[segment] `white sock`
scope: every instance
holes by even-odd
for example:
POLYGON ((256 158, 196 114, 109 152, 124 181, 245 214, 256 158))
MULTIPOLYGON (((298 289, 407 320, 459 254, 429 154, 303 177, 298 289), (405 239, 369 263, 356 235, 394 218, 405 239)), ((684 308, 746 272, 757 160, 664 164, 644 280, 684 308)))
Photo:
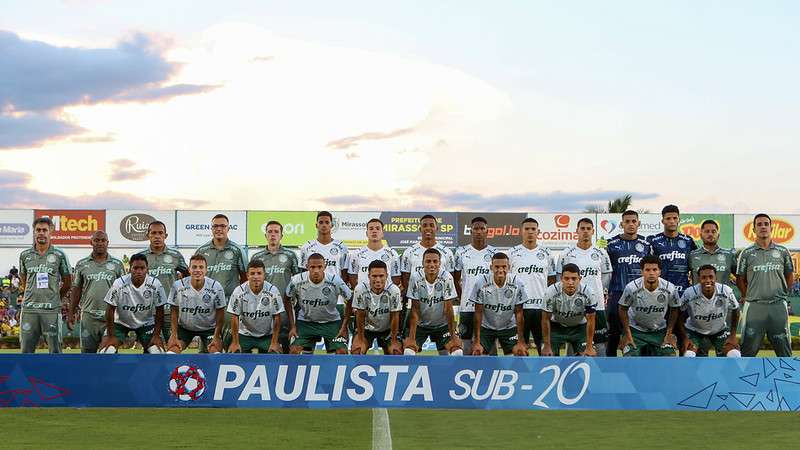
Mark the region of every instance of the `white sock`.
POLYGON ((731 349, 726 355, 726 357, 734 357, 739 358, 737 357, 742 357, 740 350, 735 349, 731 349))
POLYGON ((169 350, 165 352, 167 353, 165 354, 176 354, 176 352, 169 350))
POLYGON ((406 355, 416 355, 416 353, 413 349, 409 348, 405 348, 403 354, 406 355))
POLYGON ((99 353, 112 354, 117 353, 116 346, 115 348, 112 344, 111 346, 106 347, 105 351, 101 351, 97 353, 99 353))
POLYGON ((694 351, 690 350, 686 350, 683 356, 686 357, 696 357, 696 353, 694 351))
POLYGON ((161 354, 162 352, 162 351, 158 346, 152 345, 149 347, 148 348, 148 353, 151 354, 161 354))
POLYGON ((464 354, 462 349, 457 349, 450 353, 451 356, 463 356, 463 354, 464 354))

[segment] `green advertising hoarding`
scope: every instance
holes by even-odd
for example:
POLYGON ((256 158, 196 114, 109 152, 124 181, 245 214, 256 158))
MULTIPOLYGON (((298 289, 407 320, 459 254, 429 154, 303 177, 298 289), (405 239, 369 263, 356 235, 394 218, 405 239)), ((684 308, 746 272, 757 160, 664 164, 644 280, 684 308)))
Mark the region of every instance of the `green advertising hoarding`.
POLYGON ((693 238, 696 242, 698 246, 702 246, 700 231, 702 223, 706 220, 714 220, 719 226, 719 238, 718 245, 723 248, 733 248, 734 244, 734 226, 732 214, 714 214, 692 213, 682 213, 680 217, 680 222, 679 231, 693 238))
POLYGON ((282 245, 287 246, 301 246, 310 240, 316 238, 316 230, 315 226, 316 216, 316 212, 312 211, 247 211, 247 246, 266 246, 265 229, 266 225, 269 221, 274 220, 280 222, 283 227, 283 234, 282 245))

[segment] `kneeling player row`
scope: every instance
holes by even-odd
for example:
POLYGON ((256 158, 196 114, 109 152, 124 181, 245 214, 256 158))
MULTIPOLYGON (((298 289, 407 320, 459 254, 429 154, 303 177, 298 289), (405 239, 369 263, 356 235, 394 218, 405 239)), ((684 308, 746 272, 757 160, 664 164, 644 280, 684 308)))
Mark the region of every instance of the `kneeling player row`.
MULTIPOLYGON (((386 354, 415 354, 429 337, 442 354, 462 355, 464 346, 455 327, 453 304, 456 294, 452 276, 441 268, 441 254, 433 248, 423 254, 423 274, 411 276, 407 296, 411 301, 410 313, 402 321, 403 305, 400 289, 390 282, 385 262, 373 260, 368 269, 369 281, 360 283, 353 293, 338 276, 325 272, 325 259, 317 253, 308 257, 307 271, 292 277, 283 297, 276 287, 264 281, 264 264, 259 260, 250 261, 247 270, 248 281, 237 287, 227 302, 221 285, 206 276, 207 264, 202 254, 190 259, 190 277, 175 281, 168 299, 156 278, 148 276, 147 258, 138 254, 131 259, 131 273, 116 280, 104 299, 109 306, 106 316, 107 329, 99 352, 114 353, 131 331, 148 353, 179 353, 198 335, 210 352, 282 352, 278 340, 282 313, 287 312, 291 354, 312 353, 317 342, 323 339, 328 353, 347 353, 349 313, 355 309, 356 323, 350 353, 363 355, 376 341, 386 354), (168 332, 163 321, 165 305, 172 308, 168 332), (230 330, 223 330, 225 308, 231 316, 230 330), (345 307, 336 303, 340 297, 347 300, 345 307)), ((714 266, 700 268, 700 282, 679 298, 675 286, 660 278, 661 262, 657 257, 646 257, 641 262, 643 277, 629 283, 619 303, 624 330, 623 351, 625 355, 674 355, 677 348, 673 332, 683 338, 687 356, 713 345, 719 355, 739 356, 735 333, 730 333, 726 319, 732 310, 732 328, 738 323, 738 303, 729 288, 716 282, 714 266), (688 312, 685 327, 678 321, 680 309, 688 312)), ((498 341, 504 353, 527 357, 528 353, 524 339, 523 304, 528 300, 522 283, 509 275, 509 262, 506 254, 497 252, 491 259, 491 276, 484 276, 467 298, 475 307, 470 353, 474 355, 489 354, 498 341)), ((562 343, 574 353, 593 357, 596 301, 590 284, 582 284, 579 267, 573 264, 564 265, 560 281, 547 289, 542 316, 543 343, 538 353, 543 356, 558 355, 562 343)))

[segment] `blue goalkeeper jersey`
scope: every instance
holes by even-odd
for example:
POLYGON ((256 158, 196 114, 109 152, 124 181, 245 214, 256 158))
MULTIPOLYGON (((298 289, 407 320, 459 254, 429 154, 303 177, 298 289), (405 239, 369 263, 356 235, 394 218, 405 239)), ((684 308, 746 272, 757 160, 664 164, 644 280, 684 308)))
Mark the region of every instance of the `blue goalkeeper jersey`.
POLYGON ((606 249, 610 259, 613 270, 609 290, 609 292, 623 292, 628 283, 641 277, 642 273, 640 265, 641 259, 645 256, 651 254, 651 246, 642 236, 630 240, 622 238, 621 234, 609 239, 606 249))
POLYGON ((662 263, 661 273, 661 277, 675 285, 682 295, 683 290, 690 286, 689 277, 689 256, 691 252, 697 248, 693 239, 681 233, 674 237, 667 237, 663 232, 655 235, 648 236, 647 240, 650 244, 652 248, 652 254, 658 256, 662 263))

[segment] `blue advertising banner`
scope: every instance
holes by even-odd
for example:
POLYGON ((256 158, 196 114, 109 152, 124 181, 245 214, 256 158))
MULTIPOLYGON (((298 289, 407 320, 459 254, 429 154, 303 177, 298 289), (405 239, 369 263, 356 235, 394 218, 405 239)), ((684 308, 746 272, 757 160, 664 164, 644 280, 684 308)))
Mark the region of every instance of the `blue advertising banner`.
POLYGON ((800 411, 800 358, 767 359, 751 358, 563 358, 351 356, 216 355, 12 355, 0 357, 0 406, 123 407, 181 407, 404 408, 655 410, 757 410, 800 411))

